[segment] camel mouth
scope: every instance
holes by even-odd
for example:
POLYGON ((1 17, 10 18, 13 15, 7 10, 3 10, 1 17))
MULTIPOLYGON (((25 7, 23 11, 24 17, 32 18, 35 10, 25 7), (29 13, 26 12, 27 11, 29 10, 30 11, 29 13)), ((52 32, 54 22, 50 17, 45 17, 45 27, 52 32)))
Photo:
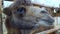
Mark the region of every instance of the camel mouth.
POLYGON ((39 26, 45 26, 46 27, 53 26, 53 23, 51 23, 47 20, 40 20, 38 23, 39 26))
POLYGON ((46 24, 51 25, 53 25, 54 20, 50 20, 42 19, 45 23, 46 21, 46 24))

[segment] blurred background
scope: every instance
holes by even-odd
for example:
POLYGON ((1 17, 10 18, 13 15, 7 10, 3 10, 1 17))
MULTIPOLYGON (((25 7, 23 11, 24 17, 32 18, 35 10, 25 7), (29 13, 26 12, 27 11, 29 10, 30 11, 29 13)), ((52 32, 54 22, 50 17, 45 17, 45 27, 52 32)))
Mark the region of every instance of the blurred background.
POLYGON ((2 13, 1 15, 2 11, 1 12, 2 4, 2 0, 0 0, 0 34, 2 34, 2 23, 1 18, 2 20, 2 13))

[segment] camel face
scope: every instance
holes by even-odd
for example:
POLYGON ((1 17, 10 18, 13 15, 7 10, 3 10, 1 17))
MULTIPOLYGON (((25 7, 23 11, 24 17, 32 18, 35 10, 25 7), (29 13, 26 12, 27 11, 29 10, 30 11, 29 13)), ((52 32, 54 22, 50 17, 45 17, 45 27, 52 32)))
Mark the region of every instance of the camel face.
POLYGON ((49 11, 48 11, 44 8, 43 7, 41 8, 34 6, 31 4, 30 0, 15 0, 17 1, 13 3, 13 4, 6 8, 5 7, 3 12, 7 15, 5 24, 7 28, 9 34, 12 32, 11 27, 13 30, 13 33, 16 33, 14 32, 15 30, 14 29, 17 29, 17 33, 27 34, 30 34, 31 32, 33 33, 37 31, 41 32, 42 31, 49 29, 50 26, 53 26, 54 19, 53 18, 49 13, 49 11), (43 28, 41 27, 44 26, 43 28), (29 30, 28 31, 28 29, 29 29, 29 30), (11 32, 10 33, 10 31, 11 31, 11 32), (32 32, 32 31, 33 31, 34 32, 32 32), (24 32, 25 32, 26 33, 24 33, 24 32))
POLYGON ((53 17, 49 14, 49 10, 48 12, 45 8, 40 8, 32 5, 31 1, 29 0, 21 0, 23 1, 19 0, 15 0, 17 1, 15 2, 10 6, 9 7, 4 9, 6 15, 11 16, 11 20, 10 18, 11 22, 11 24, 13 27, 17 27, 23 29, 24 29, 28 28, 26 29, 37 27, 41 26, 39 25, 49 26, 53 25, 54 20, 53 17), (12 22, 13 22, 13 23, 12 24, 12 22), (29 26, 28 27, 28 25, 29 25, 29 26), (26 27, 27 28, 25 28, 25 27, 26 27))
MULTIPOLYGON (((17 27, 23 29, 30 29, 33 28, 31 29, 35 28, 33 29, 38 28, 42 25, 43 26, 47 26, 45 27, 50 26, 52 26, 54 21, 54 19, 53 18, 45 8, 41 8, 32 6, 26 6, 26 8, 22 7, 21 7, 18 9, 12 12, 12 21, 14 21, 15 26, 13 27, 17 27), (26 11, 26 9, 27 9, 27 10, 26 11)), ((13 24, 12 23, 12 25, 13 25, 13 24)))

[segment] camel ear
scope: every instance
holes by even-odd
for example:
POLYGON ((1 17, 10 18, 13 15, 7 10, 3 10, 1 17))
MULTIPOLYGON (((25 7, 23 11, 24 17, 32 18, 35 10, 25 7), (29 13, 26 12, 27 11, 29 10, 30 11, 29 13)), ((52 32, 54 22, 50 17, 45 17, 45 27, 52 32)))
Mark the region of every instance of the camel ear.
POLYGON ((10 16, 12 14, 10 9, 8 7, 3 9, 3 13, 7 15, 8 16, 10 16))

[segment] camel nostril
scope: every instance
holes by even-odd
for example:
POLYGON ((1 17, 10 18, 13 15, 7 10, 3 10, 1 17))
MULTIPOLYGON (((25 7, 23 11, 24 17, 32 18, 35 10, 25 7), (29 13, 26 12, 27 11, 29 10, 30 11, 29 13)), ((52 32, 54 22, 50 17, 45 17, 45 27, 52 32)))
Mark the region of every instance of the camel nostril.
POLYGON ((48 13, 45 11, 41 11, 41 13, 48 13))

